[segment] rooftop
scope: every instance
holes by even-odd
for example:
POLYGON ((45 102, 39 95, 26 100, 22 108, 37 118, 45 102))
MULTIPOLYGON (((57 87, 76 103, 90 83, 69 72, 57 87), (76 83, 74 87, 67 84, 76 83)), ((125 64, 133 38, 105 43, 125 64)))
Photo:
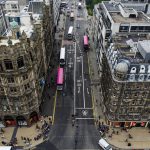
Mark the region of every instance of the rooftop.
POLYGON ((116 71, 122 74, 124 73, 125 75, 124 81, 125 80, 133 82, 137 81, 142 82, 147 81, 145 82, 150 82, 150 49, 149 51, 150 43, 150 38, 148 34, 138 34, 140 35, 134 34, 117 34, 116 36, 112 38, 112 43, 107 50, 106 54, 110 67, 112 70, 112 75, 116 71))
POLYGON ((138 12, 138 16, 135 18, 127 18, 122 16, 120 12, 113 12, 109 14, 111 15, 113 20, 114 20, 115 23, 145 23, 149 24, 150 22, 150 20, 146 19, 144 15, 142 14, 144 13, 138 12))

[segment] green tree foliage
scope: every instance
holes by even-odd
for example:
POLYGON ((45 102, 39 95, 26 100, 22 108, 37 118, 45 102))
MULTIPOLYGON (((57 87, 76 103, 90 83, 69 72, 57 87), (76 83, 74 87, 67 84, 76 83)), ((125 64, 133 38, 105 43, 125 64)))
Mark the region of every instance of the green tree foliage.
POLYGON ((93 9, 95 4, 101 3, 102 0, 86 0, 87 9, 88 11, 88 15, 91 15, 92 17, 93 13, 93 9))

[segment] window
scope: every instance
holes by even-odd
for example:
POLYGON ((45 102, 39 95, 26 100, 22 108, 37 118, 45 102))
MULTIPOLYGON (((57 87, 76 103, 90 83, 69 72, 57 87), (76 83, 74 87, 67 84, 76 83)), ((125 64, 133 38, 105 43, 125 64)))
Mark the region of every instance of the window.
POLYGON ((8 77, 7 79, 8 83, 14 83, 15 82, 13 77, 8 77))
POLYGON ((0 65, 0 71, 3 71, 3 68, 1 62, 0 65))
POLYGON ((33 61, 33 57, 31 52, 29 52, 32 63, 33 61))
POLYGON ((0 92, 4 92, 4 88, 2 87, 0 87, 0 92))
POLYGON ((22 76, 23 80, 24 80, 28 79, 28 75, 26 74, 22 76))
POLYGON ((17 5, 15 4, 11 4, 11 8, 13 9, 17 9, 17 5))
POLYGON ((18 68, 20 68, 24 67, 24 63, 23 56, 19 56, 21 57, 18 57, 17 62, 18 68))
POLYGON ((11 60, 7 59, 5 59, 4 62, 6 69, 7 70, 13 70, 13 65, 11 60))
POLYGON ((13 87, 10 87, 10 92, 12 93, 16 93, 17 92, 17 88, 13 87))
POLYGON ((30 87, 29 83, 25 85, 24 86, 25 90, 29 89, 30 87))

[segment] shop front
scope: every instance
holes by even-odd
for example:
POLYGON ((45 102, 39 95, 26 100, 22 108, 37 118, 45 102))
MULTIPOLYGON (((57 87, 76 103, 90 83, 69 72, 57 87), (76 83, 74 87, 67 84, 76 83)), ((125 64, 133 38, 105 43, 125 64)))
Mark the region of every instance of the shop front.
POLYGON ((116 127, 125 127, 127 128, 130 127, 128 128, 133 127, 146 127, 147 126, 147 122, 137 122, 131 121, 127 121, 125 122, 111 122, 107 123, 111 126, 116 127))
POLYGON ((12 126, 16 126, 16 120, 11 116, 4 116, 4 120, 6 127, 12 126))
POLYGON ((27 126, 27 122, 24 116, 17 116, 16 119, 17 125, 20 126, 27 126))
POLYGON ((29 120, 30 124, 36 123, 39 119, 39 117, 37 113, 37 111, 36 113, 35 111, 31 113, 30 116, 29 120))

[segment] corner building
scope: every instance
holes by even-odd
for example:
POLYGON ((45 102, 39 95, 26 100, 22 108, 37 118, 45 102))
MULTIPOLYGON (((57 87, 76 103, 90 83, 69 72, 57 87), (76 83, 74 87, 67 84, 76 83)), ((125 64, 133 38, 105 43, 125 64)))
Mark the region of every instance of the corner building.
MULTIPOLYGON (((15 126, 17 125, 22 126, 31 125, 39 119, 40 109, 39 107, 43 99, 41 99, 44 85, 48 67, 50 60, 51 55, 53 48, 53 41, 51 38, 53 35, 53 29, 50 28, 52 24, 50 20, 49 21, 51 8, 43 3, 42 8, 42 14, 37 14, 39 13, 34 14, 33 12, 28 13, 27 9, 21 12, 19 16, 19 23, 14 20, 9 22, 9 29, 6 36, 0 37, 0 105, 0 124, 4 126, 15 126)), ((18 12, 17 15, 18 18, 18 12)))
POLYGON ((106 50, 103 55, 102 62, 102 70, 101 83, 102 99, 103 111, 107 119, 108 124, 117 127, 126 127, 137 126, 145 127, 149 125, 150 113, 150 49, 149 51, 150 40, 149 35, 143 34, 135 35, 137 34, 127 34, 129 35, 123 34, 124 35, 119 34, 112 38, 112 41, 106 50))

